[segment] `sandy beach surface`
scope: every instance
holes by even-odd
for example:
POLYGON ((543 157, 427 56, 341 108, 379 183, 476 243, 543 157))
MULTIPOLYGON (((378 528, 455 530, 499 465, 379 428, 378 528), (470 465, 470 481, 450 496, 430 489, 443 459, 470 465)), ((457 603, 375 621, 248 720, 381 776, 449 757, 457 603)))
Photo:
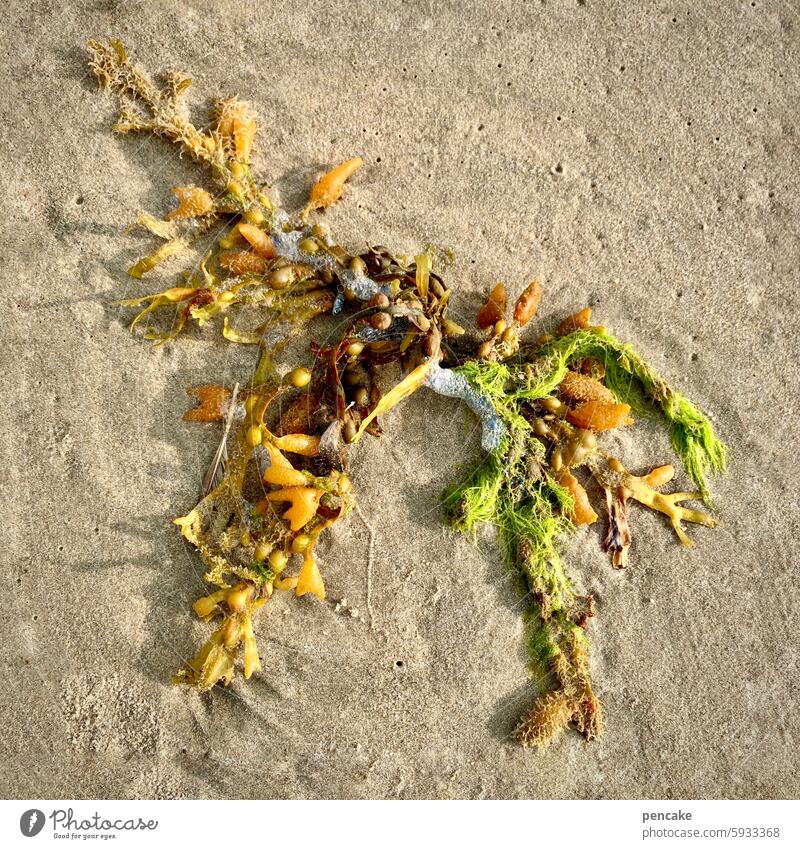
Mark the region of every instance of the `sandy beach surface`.
MULTIPOLYGON (((518 2, 52 3, 33 0, 4 7, 0 130, 5 209, 2 224, 2 556, 6 585, 2 631, 2 795, 14 797, 579 797, 796 797, 798 793, 797 445, 800 14, 794 2, 518 2), (192 114, 202 124, 213 96, 237 94, 251 101, 261 120, 257 166, 285 205, 296 208, 320 171, 354 154, 366 160, 343 202, 325 216, 340 240, 355 247, 367 240, 411 253, 431 243, 453 249, 454 319, 469 323, 488 286, 500 278, 516 293, 536 274, 546 289, 534 334, 584 305, 708 412, 732 451, 732 470, 713 484, 722 528, 691 528, 695 549, 681 549, 662 518, 634 508, 631 568, 615 573, 600 548, 603 522, 575 534, 566 557, 577 586, 598 599, 590 629, 593 677, 606 710, 606 735, 591 745, 571 731, 543 753, 521 750, 510 735, 535 694, 526 667, 521 604, 488 534, 474 547, 441 528, 440 493, 478 454, 476 424, 457 402, 422 393, 385 418, 386 436, 361 445, 351 467, 362 510, 337 527, 321 550, 330 601, 275 598, 257 621, 265 674, 202 697, 168 682, 209 631, 188 609, 202 588, 202 565, 168 520, 192 507, 219 432, 181 421, 191 384, 247 379, 254 351, 224 343, 211 326, 157 349, 131 335, 116 300, 174 284, 178 262, 146 281, 132 280, 124 270, 153 243, 122 231, 143 209, 162 216, 171 206, 168 186, 192 183, 200 172, 163 140, 112 135, 115 101, 98 91, 86 65, 86 39, 118 36, 150 70, 183 70, 193 75, 192 114)), ((646 421, 610 441, 636 471, 672 460, 667 438, 646 421)))

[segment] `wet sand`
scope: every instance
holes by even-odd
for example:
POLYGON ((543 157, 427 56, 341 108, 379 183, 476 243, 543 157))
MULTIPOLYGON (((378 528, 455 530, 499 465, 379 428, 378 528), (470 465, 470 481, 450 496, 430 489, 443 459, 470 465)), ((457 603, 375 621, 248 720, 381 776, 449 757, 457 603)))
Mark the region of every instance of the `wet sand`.
MULTIPOLYGON (((798 111, 798 10, 789 2, 630 4, 609 2, 463 3, 71 3, 34 2, 6 6, 0 107, 4 166, 2 386, 4 567, 10 592, 3 621, 4 797, 612 797, 797 797, 798 789, 797 502, 794 483, 797 425, 798 111), (710 414, 732 451, 731 472, 713 484, 723 528, 691 528, 695 549, 681 549, 662 518, 634 508, 631 568, 616 573, 601 550, 602 523, 576 533, 566 557, 577 586, 598 599, 590 629, 594 682, 606 709, 606 735, 591 745, 570 731, 545 753, 523 751, 510 739, 518 716, 531 704, 520 601, 488 535, 475 547, 441 529, 438 497, 479 452, 475 421, 454 401, 420 394, 385 419, 386 436, 363 443, 352 466, 362 510, 337 527, 321 551, 330 603, 283 597, 270 603, 257 624, 265 674, 203 697, 169 685, 169 677, 207 633, 188 608, 201 589, 202 566, 168 520, 191 507, 217 437, 213 428, 182 423, 189 385, 246 378, 254 363, 252 350, 224 344, 211 327, 158 349, 130 336, 115 300, 173 284, 177 263, 145 282, 126 277, 125 268, 152 243, 122 232, 142 209, 162 216, 171 205, 168 187, 196 180, 196 168, 162 140, 113 136, 114 102, 96 91, 83 48, 88 37, 119 36, 148 68, 190 72, 193 116, 201 123, 213 96, 237 94, 252 102, 261 120, 257 165, 285 205, 297 207, 320 170, 356 154, 367 163, 327 219, 340 239, 355 247, 367 239, 410 253, 432 243, 453 249, 454 319, 469 323, 487 287, 500 278, 516 293, 536 274, 546 289, 534 334, 584 305, 710 414)), ((622 458, 636 471, 672 460, 667 439, 646 421, 615 440, 622 458)))

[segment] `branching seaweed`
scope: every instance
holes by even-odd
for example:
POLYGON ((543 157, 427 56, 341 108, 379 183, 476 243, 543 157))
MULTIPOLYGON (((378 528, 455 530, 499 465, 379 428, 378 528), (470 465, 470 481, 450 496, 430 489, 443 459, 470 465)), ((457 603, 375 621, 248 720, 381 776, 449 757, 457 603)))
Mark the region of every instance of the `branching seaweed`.
POLYGON ((253 614, 278 590, 327 597, 314 549, 321 534, 350 512, 355 502, 347 467, 349 449, 366 434, 379 437, 384 413, 423 387, 462 400, 481 419, 484 456, 467 477, 443 494, 444 515, 453 528, 474 540, 482 524, 498 530, 506 566, 524 583, 532 670, 545 688, 517 728, 517 740, 528 747, 545 745, 570 723, 589 740, 602 733, 602 710, 591 684, 586 624, 594 612, 593 598, 576 594, 560 554, 572 529, 599 519, 575 472, 592 475, 605 493, 608 521, 604 544, 615 567, 626 566, 630 547, 629 504, 633 500, 666 516, 682 544, 691 545, 683 522, 714 526, 713 516, 680 503, 696 497, 709 502, 708 473, 724 471, 727 453, 704 413, 665 382, 636 351, 591 322, 589 307, 567 318, 548 336, 527 343, 522 332, 537 310, 543 287, 533 279, 510 308, 505 284, 496 284, 476 316, 477 330, 467 331, 447 318, 450 296, 431 249, 409 259, 378 245, 355 254, 335 242, 325 226, 308 220, 341 198, 347 181, 364 163, 356 156, 317 179, 302 210, 281 210, 253 175, 252 157, 258 126, 247 104, 235 99, 216 101, 209 130, 199 130, 187 118, 183 102, 190 78, 169 73, 160 86, 131 62, 121 42, 90 42, 91 65, 100 83, 122 100, 116 132, 152 132, 177 144, 206 169, 206 186, 175 187, 176 205, 161 218, 144 212, 137 222, 162 243, 128 270, 137 279, 184 251, 202 235, 211 245, 175 286, 123 302, 138 309, 131 326, 148 323, 144 336, 162 343, 222 316, 221 333, 230 342, 258 345, 260 359, 246 388, 205 385, 190 390, 199 403, 184 418, 225 425, 197 506, 175 522, 203 559, 210 591, 192 605, 199 618, 217 625, 206 642, 174 678, 201 691, 232 682, 240 651, 245 679, 261 670, 253 614), (659 493, 675 472, 668 464, 638 477, 600 448, 603 431, 634 424, 630 414, 650 411, 662 416, 675 450, 699 492, 659 493), (331 345, 310 344, 315 366, 279 374, 279 354, 289 338, 322 314, 340 316, 343 330, 331 345), (381 375, 395 362, 407 375, 385 394, 381 375), (172 323, 168 330, 149 326, 164 313, 172 323), (256 316, 256 324, 241 325, 245 313, 256 316))

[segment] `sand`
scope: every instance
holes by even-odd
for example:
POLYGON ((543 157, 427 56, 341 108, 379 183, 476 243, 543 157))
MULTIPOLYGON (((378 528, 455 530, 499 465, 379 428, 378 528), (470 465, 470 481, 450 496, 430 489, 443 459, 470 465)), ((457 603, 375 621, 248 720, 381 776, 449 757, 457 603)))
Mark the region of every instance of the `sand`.
MULTIPOLYGON (((794 484, 797 423, 798 112, 799 12, 792 2, 640 3, 558 0, 539 3, 210 3, 84 2, 65 5, 36 1, 5 6, 0 103, 5 211, 3 218, 2 451, 4 569, 2 795, 17 797, 795 797, 798 793, 798 586, 793 573, 800 518, 794 484), (522 751, 510 737, 518 716, 531 704, 519 601, 487 535, 476 548, 440 528, 439 493, 478 452, 474 423, 455 401, 420 395, 386 418, 387 436, 364 444, 352 463, 362 511, 337 528, 322 550, 331 603, 281 597, 258 620, 265 674, 203 697, 169 685, 169 676, 207 633, 188 611, 201 586, 201 564, 168 521, 191 507, 216 438, 214 429, 180 422, 192 383, 242 379, 252 369, 253 351, 224 344, 211 329, 157 350, 130 335, 115 301, 171 282, 177 265, 148 282, 127 278, 124 268, 151 243, 122 233, 141 209, 162 215, 170 206, 167 187, 192 181, 196 169, 163 141, 112 136, 113 102, 97 90, 85 64, 85 39, 117 35, 151 68, 186 70, 195 78, 191 107, 200 122, 213 95, 238 93, 252 101, 262 120, 258 165, 288 206, 297 205, 320 169, 359 153, 368 162, 328 221, 347 244, 371 240, 409 252, 431 243, 453 248, 454 318, 469 322, 487 286, 500 278, 516 291, 538 274, 546 290, 535 333, 584 304, 709 412, 732 450, 732 471, 713 485, 723 528, 691 530, 697 547, 682 550, 661 518, 635 509, 631 567, 615 573, 600 549, 601 525, 578 532, 567 555, 576 584, 599 601, 591 627, 594 679, 606 709, 606 737, 591 745, 569 732, 545 753, 522 751)), ((647 423, 616 440, 622 456, 636 470, 672 459, 666 439, 647 423)))

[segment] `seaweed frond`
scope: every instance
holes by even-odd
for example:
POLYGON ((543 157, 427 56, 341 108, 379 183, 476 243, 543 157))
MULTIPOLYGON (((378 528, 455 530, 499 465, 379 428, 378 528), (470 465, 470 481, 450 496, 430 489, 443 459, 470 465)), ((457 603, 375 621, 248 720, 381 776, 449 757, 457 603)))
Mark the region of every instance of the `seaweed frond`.
POLYGON ((499 500, 504 476, 504 459, 508 452, 508 439, 501 443, 499 448, 489 453, 477 466, 465 480, 449 488, 442 496, 442 506, 446 519, 452 528, 474 540, 479 526, 483 524, 493 524, 500 514, 499 500))
MULTIPOLYGON (((522 433, 506 437, 498 449, 483 459, 469 477, 446 492, 443 497, 444 514, 452 527, 474 539, 478 525, 489 524, 498 529, 507 567, 523 577, 536 611, 528 620, 531 633, 529 644, 533 671, 540 677, 551 677, 555 690, 546 690, 520 724, 516 738, 524 745, 543 745, 571 721, 588 738, 599 734, 601 710, 592 690, 588 672, 588 642, 583 633, 583 625, 592 611, 592 599, 576 596, 559 554, 559 546, 572 527, 568 517, 574 500, 569 491, 543 471, 544 452, 539 441, 525 439, 522 433)), ((492 391, 491 383, 484 382, 483 388, 492 391)), ((490 370, 495 376, 503 371, 490 370)))
POLYGON ((112 38, 107 45, 95 40, 89 40, 89 46, 93 55, 90 65, 101 87, 115 91, 122 100, 121 110, 114 128, 116 132, 123 133, 142 131, 152 132, 179 144, 194 157, 211 162, 217 161, 217 154, 213 137, 197 129, 187 117, 184 102, 184 94, 192 80, 182 75, 172 74, 168 76, 163 86, 158 86, 148 74, 131 62, 122 42, 112 38))
POLYGON ((623 402, 636 406, 641 394, 666 419, 673 448, 682 461, 687 472, 701 492, 704 500, 710 501, 707 473, 724 471, 727 463, 727 448, 715 434, 711 422, 694 403, 672 387, 628 344, 623 343, 607 332, 590 329, 579 330, 548 342, 535 352, 536 360, 546 364, 543 371, 550 377, 544 381, 548 385, 562 380, 570 363, 590 358, 600 361, 605 366, 607 387, 623 402))

